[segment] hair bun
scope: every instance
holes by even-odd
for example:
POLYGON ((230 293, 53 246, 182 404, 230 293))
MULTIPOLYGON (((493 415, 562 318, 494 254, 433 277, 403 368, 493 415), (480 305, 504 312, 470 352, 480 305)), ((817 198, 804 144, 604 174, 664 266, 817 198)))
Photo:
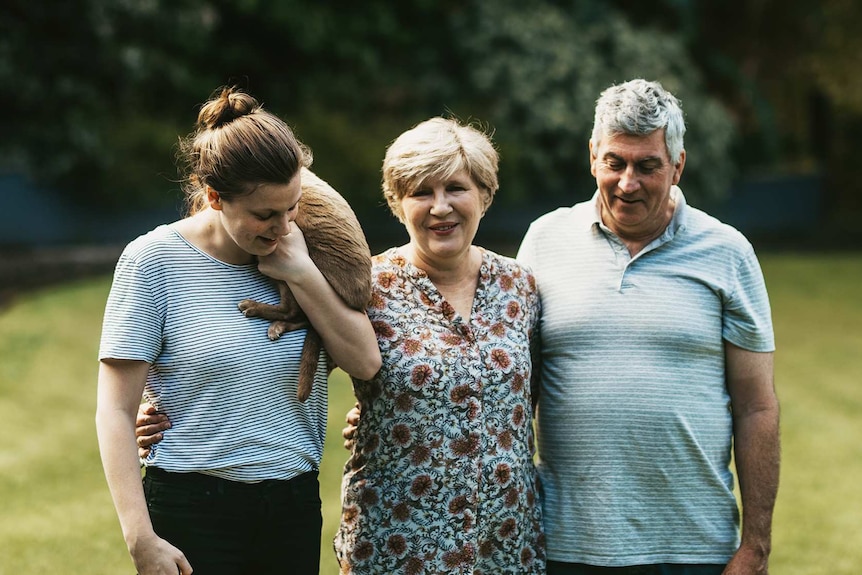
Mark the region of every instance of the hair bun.
POLYGON ((215 92, 219 92, 203 105, 198 116, 198 127, 202 129, 216 129, 229 123, 235 119, 255 112, 260 106, 255 98, 241 91, 236 87, 225 87, 215 92))

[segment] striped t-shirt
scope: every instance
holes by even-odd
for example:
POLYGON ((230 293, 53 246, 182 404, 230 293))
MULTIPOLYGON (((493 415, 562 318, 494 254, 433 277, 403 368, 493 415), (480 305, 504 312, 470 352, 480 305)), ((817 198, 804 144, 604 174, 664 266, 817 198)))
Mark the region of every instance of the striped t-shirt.
POLYGON ((287 479, 318 468, 322 454, 327 418, 327 372, 325 354, 321 354, 312 394, 304 404, 297 401, 297 374, 306 329, 291 331, 273 343, 267 336, 268 321, 244 316, 236 306, 244 298, 276 304, 280 297, 275 283, 258 271, 255 264, 234 265, 221 262, 192 246, 173 227, 161 226, 129 243, 118 261, 105 312, 99 358, 142 360, 150 363, 144 398, 169 415, 172 425, 161 442, 154 446, 145 464, 176 472, 200 472, 242 482, 255 482, 267 479, 287 479))
POLYGON ((750 351, 767 352, 774 349, 770 309, 761 270, 750 243, 737 231, 687 204, 680 190, 674 186, 675 213, 665 233, 632 258, 623 243, 600 222, 596 199, 546 214, 530 226, 517 257, 534 269, 543 309, 540 329, 542 341, 541 386, 538 415, 538 442, 548 557, 555 561, 615 566, 667 563, 725 563, 738 547, 738 513, 730 467, 732 425, 729 396, 725 385, 723 339, 750 351))

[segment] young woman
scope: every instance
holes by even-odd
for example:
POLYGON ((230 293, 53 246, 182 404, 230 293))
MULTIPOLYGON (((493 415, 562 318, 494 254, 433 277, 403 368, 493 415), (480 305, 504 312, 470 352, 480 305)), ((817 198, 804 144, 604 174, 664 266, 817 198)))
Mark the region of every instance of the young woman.
POLYGON ((311 260, 301 232, 293 222, 301 193, 300 167, 310 164, 310 155, 283 121, 261 108, 254 98, 232 87, 217 92, 201 109, 196 130, 181 145, 191 215, 175 223, 159 227, 129 244, 119 259, 106 308, 101 344, 96 423, 104 469, 129 550, 139 575, 190 573, 205 575, 318 573, 321 518, 317 473, 325 436, 328 364, 334 363, 356 378, 369 379, 380 367, 379 349, 368 317, 344 305, 311 260), (273 343, 266 336, 268 321, 243 317, 236 304, 244 298, 275 304, 279 298, 274 279, 286 282, 320 336, 332 362, 321 360, 311 398, 303 404, 297 400, 297 375, 305 330, 289 332, 273 343), (171 427, 146 458, 146 474, 142 485, 135 441, 135 416, 142 395, 156 409, 171 414, 171 427))

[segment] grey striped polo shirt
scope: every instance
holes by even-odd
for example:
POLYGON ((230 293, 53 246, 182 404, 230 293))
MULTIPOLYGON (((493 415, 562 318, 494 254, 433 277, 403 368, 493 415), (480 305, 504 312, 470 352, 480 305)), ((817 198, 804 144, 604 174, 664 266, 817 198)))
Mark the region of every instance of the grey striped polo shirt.
POLYGON ((679 188, 673 188, 677 209, 665 233, 632 259, 622 242, 600 223, 595 195, 592 200, 546 214, 530 226, 517 257, 534 270, 542 303, 541 338, 542 343, 541 392, 538 415, 538 444, 549 560, 615 566, 660 563, 726 563, 738 545, 738 515, 730 467, 732 427, 729 396, 725 386, 723 340, 752 351, 768 352, 774 349, 770 307, 760 267, 751 245, 738 231, 687 204, 679 188))

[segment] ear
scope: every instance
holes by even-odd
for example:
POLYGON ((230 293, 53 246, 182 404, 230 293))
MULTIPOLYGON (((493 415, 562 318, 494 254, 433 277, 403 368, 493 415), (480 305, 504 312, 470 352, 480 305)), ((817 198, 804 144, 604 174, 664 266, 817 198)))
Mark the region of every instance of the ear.
POLYGON ((596 177, 596 162, 597 158, 596 156, 597 150, 594 150, 594 146, 591 138, 589 141, 590 166, 590 170, 593 177, 596 177))
POLYGON ((486 214, 491 205, 493 201, 493 198, 490 191, 482 186, 481 190, 484 194, 483 198, 483 202, 482 217, 486 214))
POLYGON ((219 193, 209 186, 206 186, 206 196, 207 202, 212 209, 221 211, 222 209, 221 199, 219 193))
POLYGON ((678 184, 681 178, 684 168, 686 157, 685 150, 682 150, 680 156, 679 162, 674 166, 674 170, 673 183, 674 185, 678 184))

